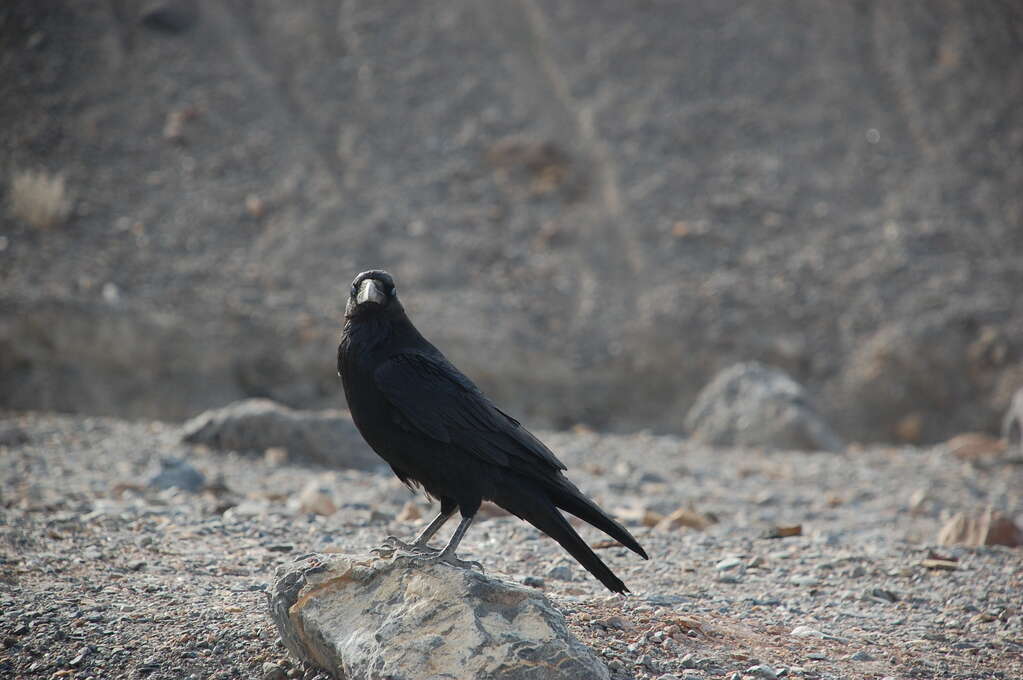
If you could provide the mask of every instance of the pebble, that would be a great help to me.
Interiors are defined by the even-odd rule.
[[[172,488],[179,489],[192,493],[200,491],[205,486],[205,478],[203,474],[188,462],[182,459],[167,457],[160,460],[161,470],[149,480],[148,485],[152,488],[163,490]]]
[[[776,680],[779,676],[778,672],[770,666],[765,664],[760,664],[746,669],[745,674],[752,675],[770,680]]]
[[[728,557],[721,560],[715,565],[715,569],[719,571],[727,571],[742,566],[743,562],[740,558],[734,556]]]
[[[796,637],[813,637],[823,639],[826,637],[823,632],[812,628],[808,626],[798,626],[792,630],[790,634]]]
[[[894,603],[898,601],[899,599],[897,595],[891,591],[880,588],[871,588],[866,591],[864,599],[870,599],[883,602]]]
[[[555,580],[568,581],[573,580],[573,571],[568,565],[557,565],[548,570],[545,577]]]
[[[300,512],[308,514],[314,514],[326,516],[332,515],[337,511],[337,507],[332,498],[331,490],[316,480],[311,480],[301,491],[297,500],[297,505]]]
[[[284,680],[287,676],[284,670],[279,665],[269,662],[267,662],[262,665],[262,676],[263,680]]]
[[[847,657],[849,660],[856,661],[875,661],[874,657],[866,652],[861,650]]]

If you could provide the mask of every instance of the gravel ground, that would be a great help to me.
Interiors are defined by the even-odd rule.
[[[566,613],[574,633],[605,657],[615,678],[1023,678],[1023,552],[1002,547],[954,548],[933,545],[939,528],[949,514],[993,505],[1017,516],[1023,506],[1023,466],[1007,458],[965,464],[943,448],[869,448],[837,454],[710,449],[673,437],[607,436],[581,431],[544,434],[582,488],[630,524],[652,558],[648,563],[603,542],[598,532],[585,533],[634,592],[630,597],[610,596],[551,541],[515,518],[495,515],[479,522],[463,543],[462,558],[482,560],[490,574],[540,587]],[[275,566],[310,551],[365,553],[388,533],[411,536],[432,512],[387,473],[328,470],[282,462],[280,454],[247,456],[182,445],[178,425],[34,414],[7,414],[0,422],[0,626],[0,676],[16,678],[253,678],[314,677],[290,661],[265,613],[264,589]],[[197,493],[149,486],[165,457],[183,458],[205,476],[205,488]],[[339,509],[330,516],[304,514],[297,499],[311,480],[325,488]],[[682,507],[715,521],[703,531],[645,526]],[[780,527],[797,527],[801,535],[768,539]]]

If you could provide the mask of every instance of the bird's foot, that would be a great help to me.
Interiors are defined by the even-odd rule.
[[[441,550],[429,546],[424,543],[407,543],[394,536],[386,537],[382,546],[373,549],[370,551],[382,556],[389,557],[395,553],[403,553],[415,556],[429,556],[437,554]]]
[[[423,556],[425,561],[432,564],[441,563],[463,569],[477,568],[481,573],[485,573],[485,569],[480,562],[468,560],[461,560],[452,552],[440,551],[434,554]]]

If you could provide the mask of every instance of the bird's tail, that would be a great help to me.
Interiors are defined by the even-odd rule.
[[[547,487],[548,494],[556,506],[599,529],[645,559],[649,559],[646,552],[628,530],[607,514],[592,501],[588,498],[568,479],[562,477]]]
[[[589,546],[576,532],[555,506],[541,500],[528,508],[517,508],[512,512],[555,540],[587,570],[612,592],[621,593],[629,592],[627,587],[593,551]]]
[[[578,534],[557,508],[562,507],[611,535],[646,558],[646,554],[629,533],[590,502],[583,516],[582,505],[567,502],[567,495],[551,493],[549,488],[526,485],[517,489],[511,489],[511,483],[505,487],[501,498],[495,499],[501,506],[532,525],[555,540],[587,570],[612,592],[621,593],[629,592],[625,585]],[[591,520],[590,516],[599,517],[599,523]]]

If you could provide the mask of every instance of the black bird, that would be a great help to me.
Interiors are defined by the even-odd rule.
[[[499,409],[436,348],[419,333],[406,314],[398,298],[392,277],[384,271],[373,270],[360,273],[352,283],[338,355],[338,370],[354,422],[370,446],[389,464],[398,478],[409,487],[422,486],[428,494],[440,501],[440,513],[410,545],[388,536],[388,545],[461,567],[474,564],[457,559],[455,552],[483,500],[490,500],[549,535],[612,592],[628,592],[624,583],[605,565],[562,515],[559,508],[593,525],[647,560],[648,556],[632,535],[588,498],[561,472],[566,468],[549,449],[514,419]],[[439,552],[426,543],[458,509],[462,520],[445,548]]]

